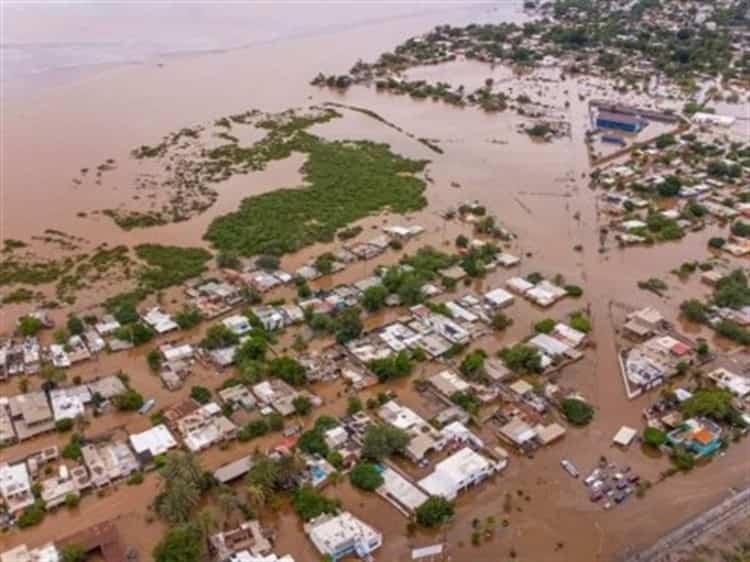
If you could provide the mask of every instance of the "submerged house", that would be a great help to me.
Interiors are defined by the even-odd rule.
[[[602,129],[606,129],[619,130],[632,133],[637,133],[641,131],[647,123],[643,120],[633,116],[613,112],[601,111],[597,114],[596,121],[596,127]]]
[[[709,456],[716,452],[721,446],[721,428],[716,424],[706,419],[693,418],[686,421],[676,429],[668,433],[667,438],[669,443],[673,446],[682,446],[699,456]]]

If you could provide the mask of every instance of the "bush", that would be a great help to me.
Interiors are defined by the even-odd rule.
[[[80,496],[75,492],[70,492],[65,495],[64,501],[67,508],[73,508],[77,507],[80,502]]]
[[[30,506],[26,507],[18,518],[17,521],[18,527],[22,529],[39,524],[45,518],[45,508],[43,500],[37,500]]]
[[[562,401],[563,412],[567,420],[572,424],[578,426],[584,426],[592,421],[594,414],[593,408],[588,404],[580,399],[572,398],[568,398]]]
[[[413,368],[413,364],[409,355],[405,350],[398,353],[381,359],[375,359],[369,362],[368,366],[372,372],[376,375],[381,382],[386,382],[393,379],[404,377],[410,374]]]
[[[60,562],[84,562],[87,557],[87,552],[82,546],[72,543],[64,546],[59,550],[60,556]]]
[[[643,435],[644,441],[648,445],[657,448],[663,445],[667,442],[667,436],[665,432],[657,428],[653,427],[647,427],[644,431]]]
[[[569,284],[564,286],[565,292],[566,290],[567,295],[576,298],[580,298],[583,294],[583,288],[577,285]]]
[[[477,377],[477,375],[481,373],[485,362],[486,354],[483,350],[479,349],[470,352],[465,356],[460,365],[460,372],[466,377],[471,379]]]
[[[117,409],[121,411],[137,411],[143,406],[144,400],[142,395],[133,389],[128,389],[123,393],[113,397],[112,402]]]
[[[352,415],[359,412],[363,409],[363,405],[361,399],[356,396],[350,396],[348,399],[347,410],[347,414]]]
[[[481,406],[481,401],[472,391],[456,391],[451,396],[451,401],[458,405],[470,414],[474,415],[478,414]]]
[[[36,335],[39,331],[43,329],[44,325],[38,318],[31,316],[26,315],[20,318],[18,322],[18,330],[21,335],[26,337]]]
[[[299,362],[292,358],[287,356],[282,356],[272,359],[269,363],[269,375],[280,379],[293,386],[303,386],[307,381],[307,376],[305,368]]]
[[[64,432],[68,431],[72,429],[74,425],[74,420],[71,418],[65,418],[55,421],[55,427],[56,431],[60,432]]]
[[[556,324],[555,320],[550,318],[546,318],[537,322],[534,327],[535,331],[538,333],[550,334],[553,331]]]
[[[684,317],[692,322],[703,323],[707,320],[707,313],[706,308],[701,301],[694,299],[690,299],[684,302],[680,305],[680,309]]]
[[[271,430],[267,421],[263,419],[257,419],[249,422],[242,426],[238,432],[237,438],[241,442],[246,442],[266,434]]]
[[[314,430],[307,431],[302,434],[297,442],[297,447],[301,450],[309,454],[317,454],[324,458],[325,458],[329,451],[329,449],[321,432]]]
[[[454,508],[451,502],[439,496],[431,496],[416,509],[416,517],[417,523],[425,527],[431,528],[435,528],[439,527],[453,517],[454,512]]]
[[[304,521],[308,521],[324,513],[335,513],[339,505],[338,501],[327,497],[308,484],[296,489],[293,496],[293,506],[296,512]]]
[[[363,490],[369,491],[373,491],[379,487],[385,482],[380,472],[373,463],[362,461],[357,464],[352,470],[350,474],[350,478],[352,485]]]
[[[199,276],[205,269],[206,263],[211,257],[211,253],[201,248],[190,248],[174,246],[164,246],[156,244],[142,244],[135,247],[136,255],[149,266],[139,273],[139,280],[145,286],[153,290],[161,290],[171,286],[178,285],[191,278]]]
[[[721,237],[713,237],[709,239],[708,244],[709,247],[717,249],[721,249],[726,243],[725,239]]]
[[[362,304],[365,309],[370,312],[373,312],[378,310],[384,306],[388,293],[387,288],[383,285],[378,284],[367,288],[364,292],[362,298]]]
[[[166,534],[153,550],[153,558],[155,562],[198,562],[203,559],[204,544],[199,531],[193,524],[185,524],[169,529]]]
[[[534,348],[524,344],[519,343],[507,348],[501,350],[497,353],[503,360],[509,368],[515,372],[542,372],[541,357],[538,351]]]
[[[310,399],[306,396],[302,395],[299,395],[294,398],[292,403],[294,407],[296,414],[303,416],[309,414],[312,410],[313,405]]]
[[[176,314],[174,318],[179,327],[184,330],[196,326],[202,319],[200,311],[196,308],[193,307],[189,308],[185,308]]]
[[[205,387],[196,385],[197,386],[192,386],[190,393],[190,397],[195,400],[201,404],[206,404],[211,401],[212,397],[211,390]]]
[[[588,317],[582,312],[578,312],[570,315],[570,326],[575,329],[581,332],[586,333],[591,332],[591,323]]]
[[[205,336],[200,344],[206,349],[211,350],[225,348],[237,344],[239,341],[239,337],[223,324],[215,324],[208,329]]]
[[[692,470],[695,465],[695,459],[692,453],[691,453],[686,449],[682,447],[678,447],[674,449],[670,458],[675,467],[680,470],[686,472]]]
[[[503,330],[507,328],[513,324],[513,320],[505,314],[501,312],[498,312],[493,315],[492,320],[492,327],[497,330]]]
[[[136,471],[129,476],[127,480],[127,485],[133,486],[136,485],[140,485],[144,480],[144,474],[140,471]]]
[[[396,452],[402,451],[407,447],[412,437],[406,432],[390,424],[385,423],[383,424],[371,424],[366,430],[363,442],[362,457],[376,461],[381,461]]]

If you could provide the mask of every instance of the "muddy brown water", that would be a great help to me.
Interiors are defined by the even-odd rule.
[[[598,408],[595,423],[582,430],[570,429],[563,441],[528,458],[513,458],[506,472],[458,499],[456,520],[442,533],[407,536],[406,520],[380,498],[353,490],[347,483],[326,489],[350,510],[385,533],[385,542],[375,559],[389,561],[409,560],[409,547],[447,540],[450,559],[457,562],[515,559],[533,562],[608,561],[625,552],[646,545],[676,525],[723,498],[730,488],[750,484],[750,451],[745,440],[706,466],[656,485],[644,499],[632,499],[609,513],[590,503],[582,485],[559,468],[560,458],[569,458],[585,471],[603,454],[655,481],[668,462],[647,457],[636,446],[625,452],[610,446],[611,438],[622,424],[639,427],[648,396],[627,402],[616,363],[615,330],[611,321],[610,304],[654,305],[675,321],[681,300],[708,293],[695,274],[683,283],[667,273],[684,261],[707,258],[706,241],[717,228],[689,234],[682,242],[598,253],[599,203],[583,177],[590,171],[583,139],[588,114],[578,95],[601,97],[609,93],[595,80],[507,84],[517,93],[541,91],[546,102],[559,108],[569,100],[572,138],[537,144],[515,131],[522,118],[511,112],[495,115],[356,88],[342,95],[306,85],[315,71],[342,72],[356,57],[369,58],[406,37],[444,21],[434,15],[308,38],[303,38],[226,53],[171,61],[163,66],[120,67],[31,97],[4,101],[2,236],[24,239],[51,227],[95,241],[131,244],[149,241],[197,246],[210,219],[235,207],[243,196],[298,182],[301,158],[271,164],[264,173],[237,177],[220,189],[219,201],[206,213],[190,222],[125,233],[103,218],[77,218],[76,212],[134,204],[131,180],[143,166],[126,158],[130,147],[157,141],[166,132],[253,107],[271,111],[330,100],[368,108],[417,136],[436,140],[445,152],[439,156],[411,138],[365,116],[343,110],[344,118],[314,129],[328,138],[367,138],[390,143],[397,152],[429,160],[428,208],[408,218],[428,229],[421,239],[407,244],[406,251],[427,243],[442,247],[470,227],[441,219],[438,213],[465,200],[479,199],[519,237],[508,251],[526,257],[518,269],[492,272],[476,289],[498,286],[508,277],[539,271],[550,276],[558,273],[586,288],[582,300],[566,300],[545,312],[519,299],[508,311],[515,323],[505,332],[478,342],[490,352],[526,336],[534,322],[547,316],[562,318],[575,309],[588,307],[592,315],[594,348],[559,375],[560,384],[580,390]],[[149,522],[149,504],[158,489],[158,478],[151,474],[140,487],[119,486],[102,497],[88,495],[76,510],[58,510],[33,529],[0,535],[0,550],[24,542],[34,546],[96,522],[117,517],[125,540],[138,547],[144,560],[165,529],[159,521]],[[183,390],[167,392],[146,365],[144,349],[107,356],[70,370],[84,380],[124,369],[137,389],[163,407],[186,397],[192,384],[218,387],[225,375],[197,367]],[[287,508],[263,516],[278,532],[277,551],[306,562],[319,559],[295,515]],[[200,456],[207,469],[276,442],[276,435],[252,442],[211,449]],[[122,425],[131,432],[149,427],[149,420],[138,415],[112,414],[93,419],[85,433],[93,435]],[[355,280],[370,274],[376,263],[394,263],[400,254],[390,251],[376,261],[358,263],[341,274],[314,282],[317,286]],[[71,186],[81,166],[94,167],[111,156],[119,168],[97,185]],[[344,414],[347,395],[337,383],[315,388],[327,401],[318,413]],[[52,433],[1,451],[0,460],[14,459],[66,438]],[[493,537],[472,547],[472,519],[490,516],[498,521]],[[427,416],[425,402],[406,380],[392,386],[402,401]],[[653,276],[665,278],[670,287],[663,298],[636,288],[637,281]],[[481,84],[490,73],[476,64],[453,69],[464,82]],[[283,260],[284,267],[293,268],[332,246],[319,244]],[[364,240],[385,220],[398,221],[399,217],[379,216],[362,220]],[[388,311],[368,321],[370,326],[395,318],[399,311]],[[22,307],[0,309],[7,327]],[[164,300],[166,308],[175,310],[180,291],[171,291]],[[17,380],[0,385],[0,395],[16,394]],[[513,510],[505,514],[504,494],[514,495]],[[426,69],[423,75],[442,79],[441,69]],[[197,339],[204,327],[179,337]],[[695,327],[683,325],[686,332],[695,335]]]

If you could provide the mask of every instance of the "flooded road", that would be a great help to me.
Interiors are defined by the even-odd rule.
[[[417,101],[360,87],[338,94],[307,85],[314,73],[343,72],[357,58],[370,59],[408,36],[444,22],[461,23],[475,17],[520,17],[517,5],[508,5],[507,11],[438,12],[213,54],[119,67],[49,89],[33,97],[4,99],[1,236],[25,240],[48,227],[110,244],[152,242],[202,246],[202,235],[211,219],[234,208],[244,196],[298,183],[301,156],[271,164],[264,173],[238,177],[219,187],[219,199],[213,207],[192,221],[125,233],[107,219],[88,214],[97,209],[135,205],[133,179],[144,166],[127,158],[131,147],[157,142],[167,132],[252,108],[274,111],[332,101],[370,109],[418,138],[433,139],[445,153],[437,154],[412,138],[362,114],[341,109],[344,118],[313,128],[315,133],[330,139],[363,138],[390,143],[395,151],[416,158],[429,158],[428,208],[408,218],[428,229],[420,239],[407,243],[406,252],[427,243],[440,247],[452,244],[458,233],[470,234],[469,226],[440,219],[441,211],[477,198],[519,237],[507,250],[524,258],[519,268],[492,272],[476,289],[500,286],[509,277],[539,271],[549,278],[557,274],[584,287],[584,296],[542,311],[520,299],[507,311],[515,322],[507,331],[477,343],[491,353],[528,335],[534,322],[548,316],[561,319],[574,310],[587,307],[593,320],[593,344],[583,360],[557,374],[559,384],[579,390],[598,409],[594,424],[584,429],[570,429],[564,440],[528,458],[513,458],[506,472],[459,499],[456,519],[443,534],[408,536],[405,519],[380,498],[354,490],[347,482],[326,489],[342,499],[344,507],[384,532],[385,542],[375,559],[389,562],[409,560],[409,548],[446,539],[453,562],[493,562],[513,558],[530,562],[607,561],[652,542],[664,532],[725,497],[729,489],[750,484],[750,447],[746,439],[706,466],[656,485],[643,499],[633,499],[609,513],[590,503],[582,485],[560,469],[559,460],[567,457],[587,471],[603,454],[655,482],[669,461],[648,458],[636,446],[624,452],[609,445],[620,425],[641,426],[641,412],[655,394],[627,401],[617,367],[612,305],[656,305],[669,320],[676,320],[680,301],[708,292],[695,275],[684,283],[668,273],[683,262],[707,258],[706,241],[716,232],[712,226],[679,242],[647,247],[599,251],[599,227],[603,220],[596,194],[588,188],[589,160],[583,140],[588,118],[585,98],[612,95],[593,80],[548,82],[555,69],[542,71],[538,81],[520,81],[498,68],[495,73],[517,95],[524,92],[564,112],[571,125],[571,136],[540,145],[515,129],[525,119],[512,111],[491,115],[427,100]],[[122,485],[103,496],[88,495],[75,510],[59,510],[34,529],[0,536],[0,549],[24,542],[35,545],[121,514],[120,528],[125,540],[147,555],[165,529],[147,508],[159,485],[152,473],[139,488]],[[135,388],[163,408],[186,397],[194,384],[217,388],[226,375],[197,367],[182,390],[169,393],[147,367],[144,350],[107,355],[69,371],[83,380],[124,370]],[[277,514],[264,514],[264,521],[278,531],[277,551],[305,562],[319,559],[295,515],[285,508]],[[417,69],[414,75],[478,85],[493,73],[481,66],[465,64],[445,69]],[[201,460],[210,469],[279,440],[279,436],[206,451]],[[133,432],[147,428],[151,421],[134,414],[109,414],[93,420],[86,433],[92,435],[122,426]],[[370,275],[376,264],[395,263],[401,254],[391,250],[376,260],[355,264],[340,274],[310,284],[316,286],[351,281]],[[72,185],[81,167],[94,167],[108,158],[116,159],[117,169],[97,184]],[[64,443],[64,436],[47,435],[0,451],[0,460],[16,459],[52,443]],[[343,387],[312,388],[327,399],[319,413],[344,414],[347,405]],[[426,416],[425,405],[408,380],[390,384],[404,403]],[[472,518],[497,520],[494,536],[477,547],[471,544]],[[333,246],[319,243],[283,260],[283,268],[292,269]],[[637,288],[637,281],[654,276],[665,277],[670,287],[663,298]],[[402,219],[385,215],[361,220],[364,240],[386,221],[397,222]],[[1,395],[17,394],[17,380],[0,385]],[[0,309],[4,325],[13,321],[16,309]],[[166,309],[176,308],[176,291],[164,298]],[[202,329],[180,336],[186,341],[199,339]],[[509,511],[504,503],[506,493],[514,497]],[[399,314],[391,310],[372,323]],[[384,390],[375,386],[362,397]]]

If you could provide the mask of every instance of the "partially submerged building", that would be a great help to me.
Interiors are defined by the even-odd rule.
[[[465,447],[436,465],[434,471],[419,482],[420,487],[427,491],[430,495],[439,496],[449,500],[455,499],[460,492],[484,480],[496,472],[496,464],[468,447]]]
[[[380,532],[365,523],[347,511],[337,515],[324,514],[305,524],[305,531],[322,556],[329,556],[334,560],[338,560],[350,555],[355,555],[363,558],[367,558],[382,545],[383,536]]]

